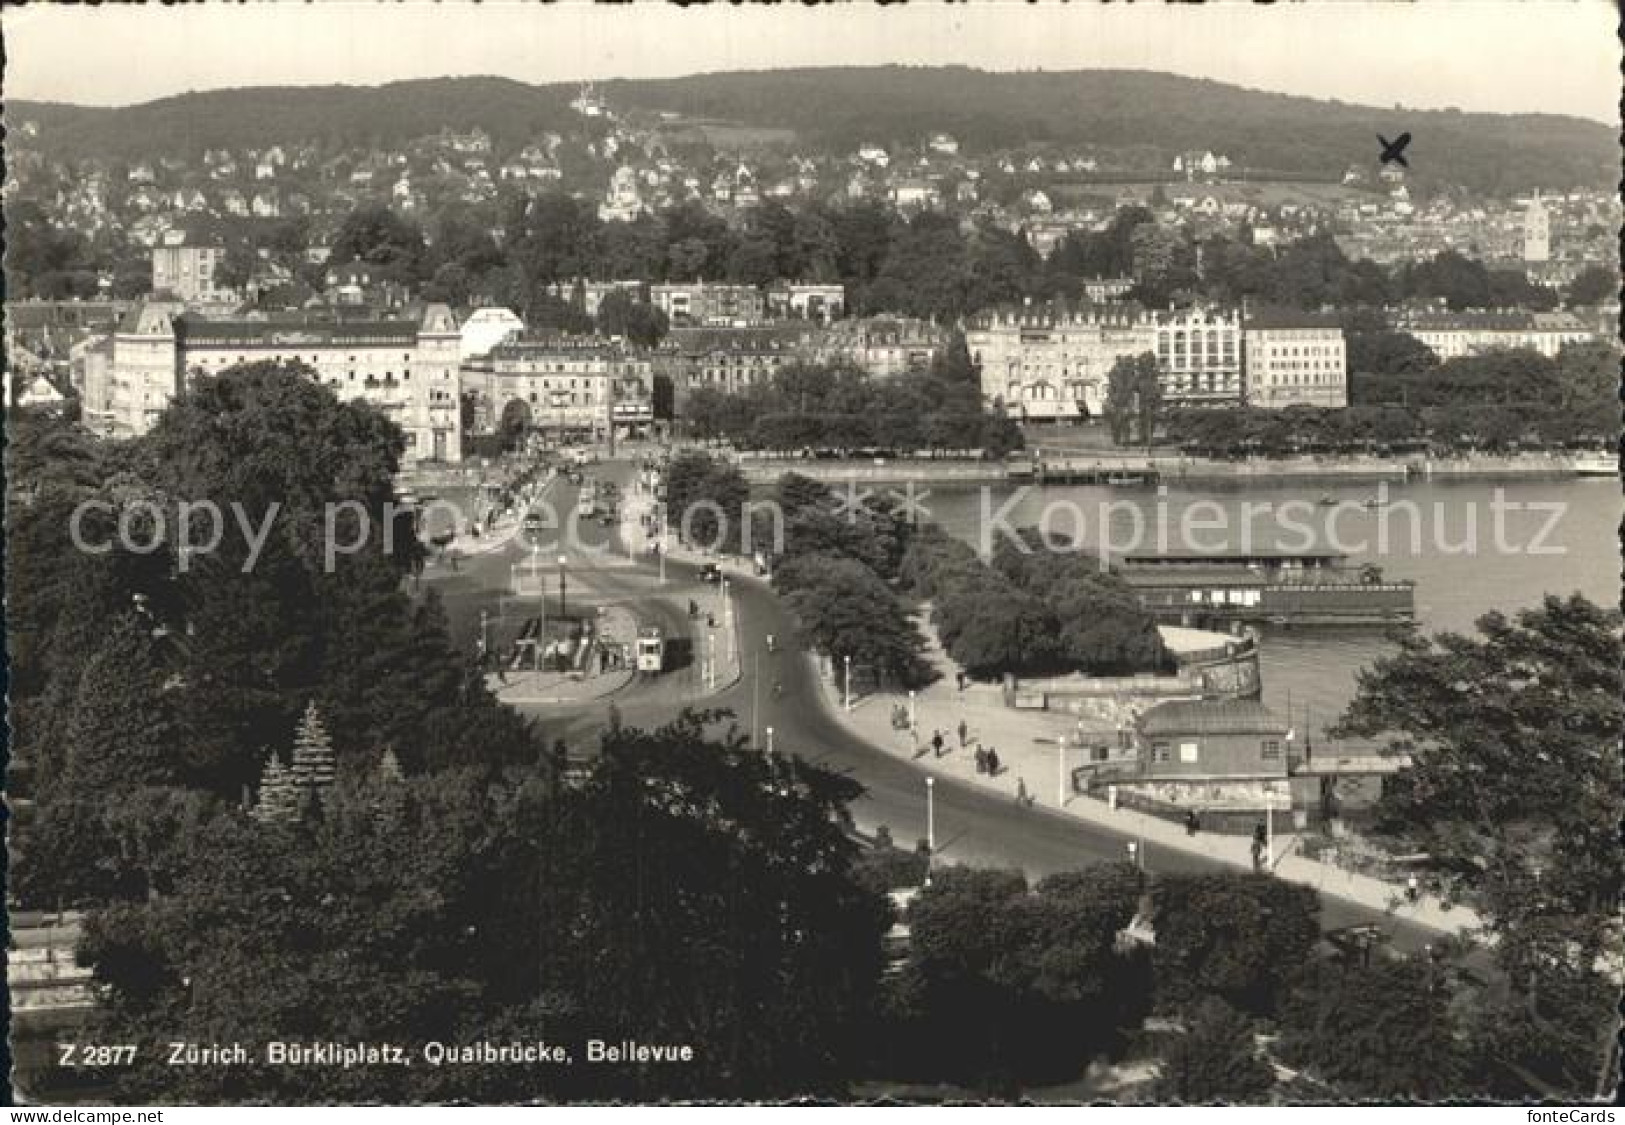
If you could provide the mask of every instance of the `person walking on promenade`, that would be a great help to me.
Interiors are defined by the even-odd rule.
[[[1031,807],[1034,803],[1034,799],[1028,791],[1025,785],[1024,778],[1018,778],[1018,787],[1016,796],[1017,804],[1026,807]]]
[[[1197,834],[1199,827],[1199,821],[1198,814],[1194,808],[1186,811],[1185,818],[1184,818],[1187,835],[1193,837]]]
[[[941,757],[944,747],[944,740],[940,730],[934,729],[931,742],[935,757]]]
[[[965,720],[961,719],[958,724],[957,730],[959,743],[962,750],[967,744],[968,732],[968,727]]]
[[[982,747],[978,746],[974,753],[974,760],[978,774],[983,774],[987,773],[987,763],[986,752]]]
[[[1414,873],[1408,876],[1406,884],[1406,896],[1408,901],[1414,904],[1419,901],[1420,894],[1418,878]]]
[[[1001,768],[999,758],[994,748],[989,747],[987,751],[987,761],[989,776],[998,777]]]

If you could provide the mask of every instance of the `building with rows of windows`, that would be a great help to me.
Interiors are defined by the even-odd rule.
[[[134,437],[147,432],[190,378],[214,375],[246,363],[300,363],[339,397],[375,405],[406,433],[406,460],[461,461],[457,319],[444,304],[431,304],[416,315],[394,319],[339,319],[309,315],[226,320],[195,314],[176,302],[147,301],[128,312],[110,337],[85,357],[85,419],[93,428],[115,437]]]
[[[459,326],[447,305],[429,304],[416,315],[390,319],[295,315],[254,319],[206,318],[174,302],[148,301],[132,309],[105,341],[86,354],[84,400],[85,422],[109,436],[128,437],[146,433],[189,379],[256,362],[297,362],[342,399],[367,401],[397,423],[405,433],[407,461],[456,461],[461,460]]]
[[[611,424],[636,427],[651,420],[652,362],[647,355],[637,353],[622,341],[590,336],[549,336],[512,339],[493,348],[486,361],[465,369],[465,380],[481,404],[479,413],[492,423],[516,422],[563,436],[604,436]]]
[[[1245,400],[1251,406],[1275,409],[1293,406],[1340,408],[1347,407],[1347,369],[1345,341],[1340,323],[1334,316],[1287,310],[1263,310],[1247,315],[1244,328]]]
[[[1193,308],[1176,312],[1160,313],[1153,317],[1157,357],[1165,402],[1175,405],[1237,405],[1243,401],[1242,359],[1242,325],[1239,313]]]
[[[989,403],[1000,403],[1011,416],[1030,421],[1078,420],[1103,413],[1109,371],[1119,358],[1155,351],[1155,328],[1139,305],[1125,303],[1077,306],[1053,305],[994,310],[971,317],[964,332],[972,361],[979,366],[983,398]]]
[[[1599,335],[1574,315],[1566,312],[1534,313],[1517,311],[1470,312],[1425,311],[1400,313],[1392,320],[1395,330],[1410,334],[1428,347],[1441,361],[1507,349],[1530,349],[1550,358],[1556,356],[1566,345],[1595,339]]]

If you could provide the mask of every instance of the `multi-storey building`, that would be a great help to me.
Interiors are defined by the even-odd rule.
[[[726,393],[737,393],[771,380],[782,367],[808,358],[813,335],[808,326],[791,324],[738,328],[676,328],[669,334],[658,360],[673,384],[678,406],[697,388],[706,387]]]
[[[1523,260],[1528,263],[1544,263],[1551,257],[1550,216],[1537,191],[1526,209],[1523,222]]]
[[[756,325],[764,319],[765,305],[763,294],[755,286],[699,282],[686,284],[676,283],[651,285],[651,303],[665,313],[672,325]]]
[[[500,307],[484,307],[475,310],[464,319],[460,329],[460,359],[465,362],[471,358],[488,355],[495,346],[523,333],[525,327],[522,319],[509,309]]]
[[[785,319],[798,319],[825,323],[843,316],[845,311],[845,286],[838,283],[812,283],[790,282],[777,284],[768,290],[766,298],[767,311],[772,316]]]
[[[1346,348],[1342,330],[1335,316],[1269,309],[1247,314],[1244,324],[1245,398],[1247,405],[1273,409],[1299,405],[1332,408],[1347,407]]]
[[[191,303],[213,303],[234,301],[237,296],[234,290],[221,285],[216,277],[226,252],[223,242],[203,234],[190,234],[185,228],[174,228],[165,232],[151,251],[153,292]]]
[[[1012,416],[1028,420],[1075,420],[1103,413],[1109,371],[1119,358],[1155,352],[1156,330],[1139,306],[1126,303],[1101,306],[1051,306],[995,310],[979,314],[968,321],[965,336],[973,362],[980,366],[984,401],[1001,404]]]
[[[1570,313],[1509,312],[1433,312],[1401,313],[1392,320],[1396,330],[1410,334],[1427,346],[1441,361],[1498,350],[1526,348],[1554,358],[1565,345],[1597,338],[1595,332]]]
[[[504,421],[516,419],[530,428],[554,431],[562,435],[604,436],[612,422],[633,426],[651,419],[652,362],[620,342],[589,336],[554,336],[511,340],[492,348],[481,379],[489,418]]]
[[[87,416],[109,435],[125,437],[146,433],[189,378],[216,374],[241,364],[267,361],[301,363],[342,399],[364,401],[378,408],[405,432],[407,460],[461,460],[460,420],[459,335],[456,319],[445,305],[428,305],[415,318],[342,320],[301,316],[253,320],[212,319],[183,311],[179,304],[153,301],[136,306],[119,324],[108,347],[93,350],[86,358],[85,401]]]
[[[947,344],[948,330],[928,321],[897,316],[876,316],[847,321],[831,326],[808,340],[808,358],[820,362],[843,361],[852,363],[874,377],[889,378],[908,371],[927,368]]]
[[[1165,401],[1175,405],[1240,405],[1243,396],[1242,371],[1242,326],[1239,314],[1196,308],[1160,314],[1153,317],[1157,356]]]

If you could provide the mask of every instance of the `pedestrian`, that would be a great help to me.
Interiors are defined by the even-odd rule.
[[[1253,840],[1256,846],[1261,849],[1267,846],[1268,842],[1268,832],[1265,821],[1261,819],[1256,823],[1253,835]]]
[[[1251,852],[1253,867],[1255,872],[1260,872],[1263,868],[1263,855],[1265,846],[1260,840],[1255,837],[1252,842],[1251,847]]]
[[[995,749],[991,747],[987,749],[987,763],[989,775],[995,777],[999,776],[1000,770],[1000,761]]]
[[[959,743],[962,750],[967,744],[968,732],[968,727],[965,720],[961,719],[958,724],[957,730]]]
[[[940,730],[934,730],[931,741],[932,748],[936,757],[940,757],[943,751],[944,741]]]
[[[1197,834],[1199,827],[1199,819],[1196,810],[1190,808],[1185,815],[1185,824],[1187,835],[1193,837]]]
[[[962,671],[956,672],[957,687],[958,691],[963,692],[966,685],[966,676]]]
[[[1023,778],[1018,778],[1018,787],[1016,797],[1018,804],[1030,807],[1035,801],[1028,792]]]
[[[987,766],[986,751],[978,745],[974,753],[974,758],[977,772],[984,775],[987,771]]]
[[[1420,894],[1418,878],[1415,874],[1411,874],[1407,879],[1406,890],[1406,896],[1409,902],[1414,903],[1418,902]]]

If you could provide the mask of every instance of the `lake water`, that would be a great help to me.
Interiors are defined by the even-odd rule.
[[[1149,551],[1189,548],[1191,553],[1246,547],[1336,551],[1355,564],[1375,564],[1389,577],[1415,580],[1418,623],[1425,631],[1471,631],[1476,618],[1493,609],[1510,612],[1537,602],[1543,594],[1581,592],[1603,605],[1620,603],[1619,533],[1625,502],[1619,483],[1608,479],[1506,481],[1433,481],[1404,484],[1302,485],[1147,489],[1071,486],[935,491],[921,499],[921,518],[931,518],[963,539],[983,546],[998,531],[993,517],[1001,512],[1006,526],[1036,525],[1045,518],[1059,541],[1073,535],[1092,546]],[[1304,729],[1317,731],[1334,721],[1352,696],[1356,671],[1393,648],[1379,629],[1265,627],[1261,660],[1265,701]]]

